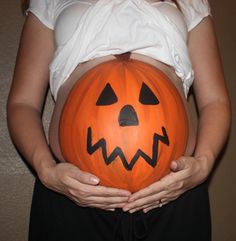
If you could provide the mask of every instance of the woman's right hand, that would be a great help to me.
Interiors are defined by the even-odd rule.
[[[89,173],[81,171],[81,170],[72,164],[68,163],[60,163],[50,167],[44,168],[44,169],[39,177],[44,185],[50,189],[65,195],[70,199],[80,206],[85,207],[93,207],[113,211],[117,208],[121,208],[127,203],[128,199],[131,194],[129,191],[121,189],[107,187],[99,185],[99,179],[95,176]]]

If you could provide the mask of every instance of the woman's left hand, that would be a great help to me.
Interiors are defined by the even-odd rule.
[[[147,212],[155,208],[160,207],[178,198],[182,194],[188,190],[198,185],[206,180],[210,172],[206,158],[182,157],[175,161],[172,161],[170,166],[171,172],[167,175],[158,181],[145,188],[140,190],[137,192],[132,194],[129,199],[127,204],[123,208],[124,211],[128,211],[131,213],[141,210]]]

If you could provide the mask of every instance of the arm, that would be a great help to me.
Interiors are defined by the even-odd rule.
[[[7,106],[9,131],[14,142],[27,161],[33,167],[43,184],[49,188],[67,196],[80,206],[88,206],[101,208],[109,210],[122,206],[124,201],[127,201],[128,192],[127,191],[104,187],[97,185],[99,181],[98,178],[88,173],[83,172],[73,165],[68,163],[62,163],[58,164],[54,161],[48,146],[42,124],[41,115],[46,93],[48,87],[49,69],[49,65],[54,53],[54,42],[53,31],[44,26],[34,15],[29,14],[24,26],[21,39],[14,75]]]
[[[42,165],[51,166],[55,165],[47,144],[41,121],[41,113],[48,85],[48,78],[49,72],[48,67],[53,55],[54,50],[53,41],[53,34],[51,30],[43,26],[39,22],[34,16],[30,14],[25,23],[22,34],[19,48],[13,80],[7,103],[8,121],[9,130],[13,140],[20,151],[27,160],[37,172],[40,172]]]
[[[226,87],[222,65],[212,20],[209,18],[204,21],[201,25],[190,33],[189,38],[189,50],[195,73],[195,81],[193,86],[200,117],[199,122],[197,143],[194,155],[196,158],[201,157],[204,166],[207,173],[210,172],[218,155],[227,139],[230,126],[231,112],[229,96]]]
[[[205,181],[208,177],[211,171],[215,161],[227,138],[230,125],[230,118],[231,114],[229,97],[226,88],[221,61],[216,39],[213,24],[211,17],[207,17],[195,28],[189,34],[189,51],[195,73],[194,91],[196,96],[197,104],[200,116],[198,129],[197,142],[193,157],[182,157],[177,160],[172,161],[171,166],[171,173],[163,178],[159,181],[140,191],[132,195],[129,200],[130,203],[122,209],[132,212],[142,209],[146,212],[159,206],[161,200],[163,205],[178,198],[181,194]]]

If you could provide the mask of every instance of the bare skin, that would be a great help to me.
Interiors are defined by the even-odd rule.
[[[204,19],[194,30],[189,33],[189,50],[195,72],[194,90],[200,115],[198,132],[196,139],[191,127],[189,146],[184,156],[172,162],[171,167],[172,172],[159,181],[133,194],[126,190],[104,187],[99,185],[99,178],[89,173],[85,173],[69,163],[56,164],[49,149],[42,126],[41,113],[48,84],[49,71],[48,66],[52,59],[54,51],[54,45],[53,32],[47,28],[33,15],[29,14],[24,27],[17,59],[16,67],[7,106],[9,129],[14,142],[27,161],[32,165],[43,184],[49,188],[65,195],[80,206],[95,207],[107,210],[112,210],[122,207],[124,211],[134,212],[138,210],[148,211],[158,206],[161,199],[164,205],[178,198],[181,194],[206,180],[212,170],[215,160],[227,137],[230,123],[230,104],[226,88],[220,59],[211,18]],[[54,151],[58,155],[55,133],[57,126],[60,111],[68,91],[81,74],[84,65],[84,71],[92,62],[78,66],[66,85],[61,88],[53,115],[50,138]],[[182,94],[180,81],[174,74],[173,70],[167,66],[154,61],[158,68],[162,68],[171,79]],[[149,57],[142,61],[153,61]]]
[[[71,89],[81,76],[90,69],[94,67],[98,64],[116,58],[116,57],[112,55],[108,55],[108,56],[97,58],[83,63],[78,66],[73,72],[69,78],[61,87],[58,93],[57,98],[50,125],[49,136],[50,145],[54,153],[60,161],[65,161],[61,153],[59,144],[58,131],[61,112],[67,97]],[[154,66],[164,72],[169,78],[178,90],[182,98],[183,102],[185,106],[186,112],[188,114],[189,124],[189,136],[185,154],[189,156],[192,155],[195,146],[196,138],[196,134],[194,128],[188,108],[187,101],[184,95],[183,91],[182,82],[180,78],[176,75],[173,68],[165,64],[158,61],[147,56],[135,53],[131,53],[130,58],[133,59],[137,59],[150,64]]]
[[[140,191],[132,195],[129,199],[129,203],[123,207],[124,211],[134,212],[140,210],[147,212],[154,208],[164,205],[178,198],[180,195],[203,182],[207,179],[213,167],[215,161],[219,153],[227,138],[230,125],[230,119],[231,113],[230,102],[225,83],[222,65],[216,38],[213,23],[211,17],[207,17],[196,27],[189,34],[189,51],[195,73],[195,79],[193,87],[196,98],[198,110],[200,116],[199,120],[197,138],[193,156],[183,156],[171,163],[171,168],[172,172],[159,181]]]

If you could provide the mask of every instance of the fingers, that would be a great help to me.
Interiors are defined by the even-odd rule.
[[[153,184],[133,194],[132,195],[129,200],[129,202],[132,202],[138,199],[144,198],[144,197],[152,195],[154,193],[159,193],[165,190],[165,185],[162,181],[161,179],[160,181]]]
[[[178,172],[176,171],[184,170],[186,167],[187,163],[185,158],[183,157],[179,158],[178,160],[172,161],[170,167],[173,172]]]
[[[77,182],[73,181],[73,179],[71,180],[71,184],[75,189],[79,187],[77,186],[80,185],[80,190],[81,188],[83,192],[90,193],[94,196],[113,197],[126,197],[131,195],[131,193],[129,191],[121,189],[106,187],[102,186],[98,186],[94,187],[95,184],[96,186],[99,182],[99,178],[89,173],[81,171],[78,168],[78,171],[72,176]],[[88,185],[93,185],[91,186],[86,186]],[[79,185],[78,183],[79,181]]]
[[[163,192],[156,193],[150,196],[148,196],[141,198],[129,203],[123,207],[123,211],[127,211],[131,212],[131,210],[137,210],[142,209],[145,205],[148,206],[154,203],[159,203],[160,200],[165,196],[166,196],[166,191],[161,191]]]
[[[147,212],[153,209],[165,205],[170,202],[176,199],[185,192],[195,186],[199,183],[199,174],[201,170],[198,163],[195,158],[191,157],[182,157],[175,161],[172,161],[171,166],[171,172],[160,180],[156,182],[148,187],[141,190],[131,195],[128,201],[128,204],[123,207],[123,211],[129,211],[130,213],[135,212],[139,210],[144,210],[142,211]]]
[[[85,189],[84,191],[81,187],[81,189],[74,190],[76,189],[70,191],[70,194],[81,201],[81,202],[94,203],[96,202],[108,205],[115,203],[114,204],[128,201],[128,196],[120,196],[116,195],[113,193],[106,194],[106,196],[102,193],[97,193],[97,197],[96,194],[95,196],[93,191]]]
[[[128,199],[131,194],[129,191],[115,188],[111,188],[97,185],[95,186],[81,183],[76,180],[71,178],[68,190],[69,190],[69,194],[71,197],[78,205],[83,206],[96,207],[106,209],[122,208],[128,201]]]
[[[131,194],[131,192],[126,190],[114,188],[101,186],[97,186],[96,188],[93,188],[93,194],[96,196],[114,197],[129,197]]]
[[[175,173],[170,173],[160,180],[141,190],[131,195],[130,199],[129,197],[129,202],[132,202],[136,200],[144,198],[151,195],[160,193],[164,191],[168,191],[170,189],[174,189],[170,186],[173,185],[175,185],[177,183],[177,179],[178,179]]]
[[[169,202],[160,202],[162,203],[152,205],[148,207],[144,208],[143,207],[143,212],[146,213],[153,209],[158,208],[160,208],[167,204]]]
[[[95,197],[93,196],[85,198],[81,197],[82,196],[78,197],[76,194],[72,199],[80,206],[87,207],[94,207],[98,208],[107,209],[122,208],[127,202],[128,197],[112,197],[108,198],[100,197]]]
[[[172,197],[159,198],[155,200],[154,200],[151,202],[144,203],[144,204],[139,206],[135,206],[129,210],[130,213],[137,212],[135,211],[143,210],[144,214],[145,213],[155,208],[160,208],[169,203],[177,199],[180,195],[178,194],[179,195],[170,196]]]
[[[171,173],[163,178],[159,181],[153,184],[148,187],[143,189],[132,195],[129,199],[128,204],[123,207],[123,210],[126,211],[132,212],[143,209],[158,205],[160,201],[160,200],[164,200],[166,204],[167,203],[175,199],[181,195],[185,190],[184,183],[184,181],[186,174],[185,172],[179,172],[175,173]]]
[[[77,204],[81,206],[88,207],[96,207],[108,210],[112,210],[115,208],[123,207],[128,200],[128,198],[131,194],[129,191],[115,188],[111,188],[105,187],[99,185],[99,179],[95,176],[89,173],[81,171],[80,169],[69,163],[60,163],[51,169],[47,179],[47,186],[51,189],[65,195],[70,199]]]
[[[185,191],[188,183],[187,181],[191,178],[192,172],[191,167],[193,162],[184,158],[181,158],[172,162],[171,165],[172,172],[164,177],[160,180],[145,188],[131,195],[130,191],[114,188],[106,187],[99,185],[100,179],[91,173],[84,172],[76,167],[65,164],[61,165],[61,170],[57,169],[60,177],[60,189],[71,199],[76,203],[81,206],[94,207],[112,211],[116,208],[121,208],[125,211],[133,212],[141,209],[146,212],[160,205],[160,200],[162,200],[161,206],[175,199]]]
[[[97,185],[95,186],[82,183],[74,179],[71,179],[69,184],[72,189],[78,192],[79,192],[80,195],[88,196],[101,197],[128,197],[132,194],[129,191],[121,189],[108,187]]]
[[[71,176],[75,179],[81,183],[91,185],[97,185],[99,182],[100,181],[99,178],[94,175],[87,172],[82,171],[78,169],[76,171],[75,169]]]

